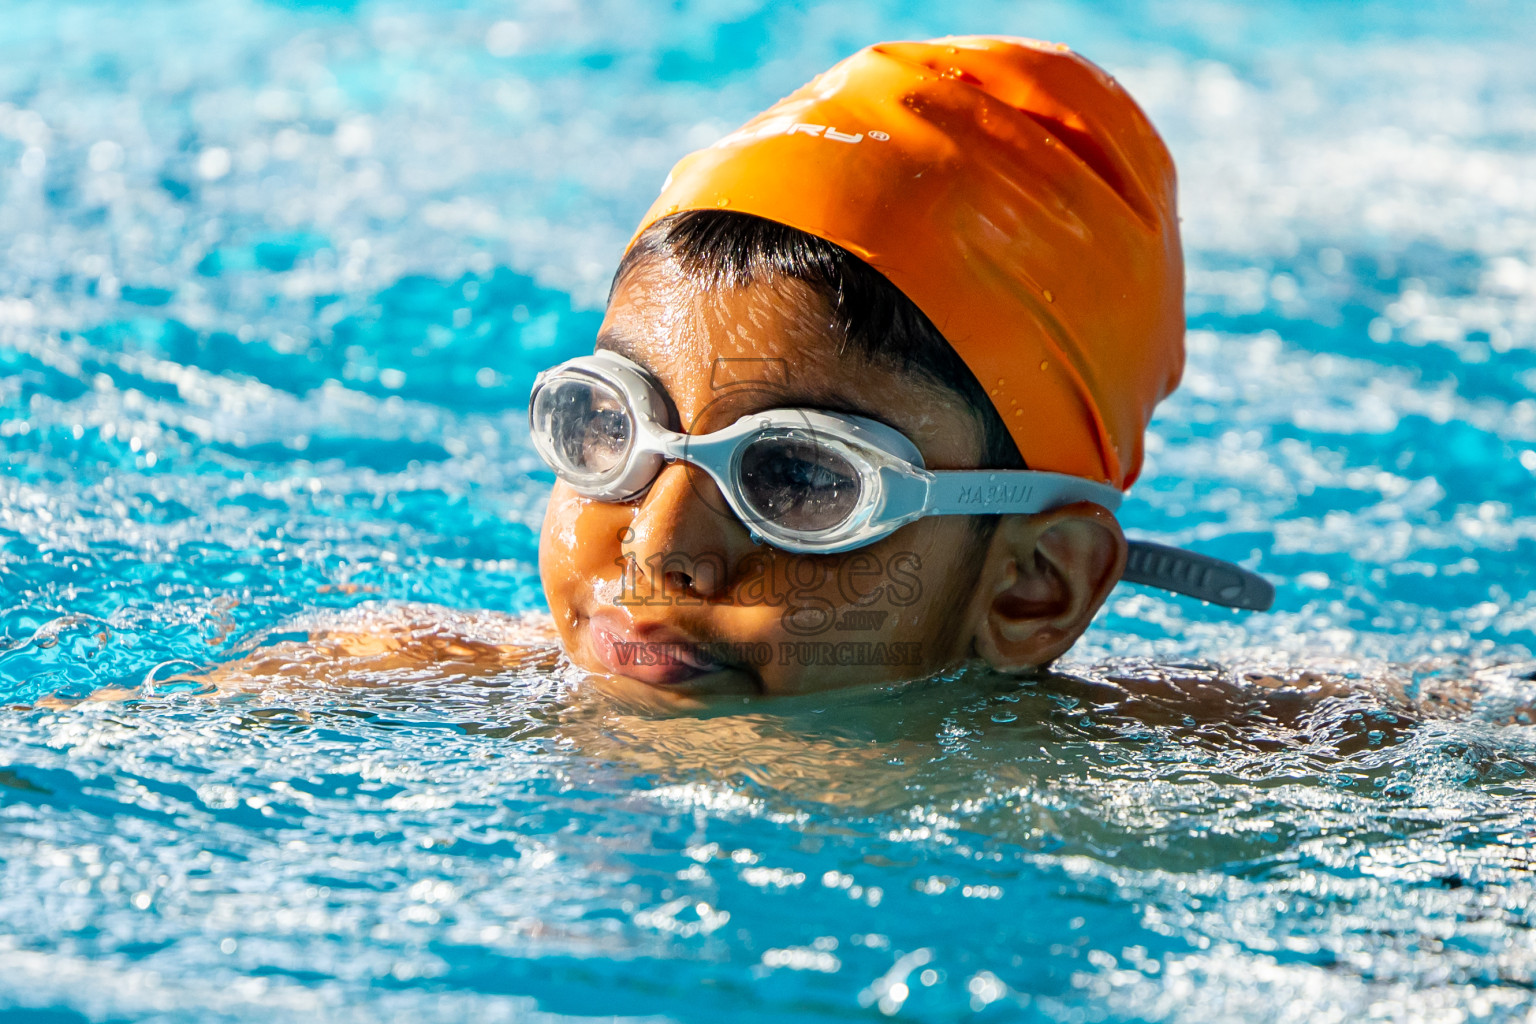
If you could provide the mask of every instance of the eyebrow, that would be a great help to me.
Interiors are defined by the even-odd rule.
[[[595,341],[594,350],[606,350],[621,355],[638,364],[653,377],[659,376],[639,351],[635,341],[622,331],[610,326],[600,331]]]
[[[795,409],[800,408],[858,416],[875,421],[896,430],[902,430],[878,410],[842,400],[840,395],[832,398],[808,395],[800,396],[791,393],[764,409]],[[652,377],[675,410],[675,400],[652,365],[646,360],[636,340],[621,330],[609,326],[599,333],[594,344],[595,350],[611,351],[635,362]],[[722,395],[735,390],[751,390],[750,385],[735,385],[719,389]]]

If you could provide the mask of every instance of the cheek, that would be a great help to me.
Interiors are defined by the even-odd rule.
[[[975,563],[971,530],[965,519],[929,519],[908,526],[870,549],[881,567],[880,576],[871,578],[882,588],[878,607],[891,609],[882,625],[890,635],[923,643],[925,660],[931,664],[946,662],[968,646],[968,638],[963,635],[974,590]],[[867,591],[869,583],[856,588]]]
[[[608,582],[620,577],[621,537],[629,527],[634,511],[632,506],[592,501],[577,494],[564,483],[556,483],[544,518],[539,545],[539,569],[544,592],[554,619],[563,632],[573,627],[577,613],[588,614],[593,596]]]
[[[971,641],[967,626],[973,586],[956,574],[974,572],[970,531],[965,521],[929,521],[914,524],[870,547],[843,555],[804,561],[798,577],[785,573],[784,603],[755,638],[772,641],[779,658],[764,678],[770,692],[794,693],[918,677],[949,668],[968,656]]]

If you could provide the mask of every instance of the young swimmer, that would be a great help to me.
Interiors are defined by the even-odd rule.
[[[1112,511],[1140,470],[1142,435],[1155,404],[1177,384],[1183,360],[1182,267],[1170,156],[1142,112],[1108,75],[1061,47],[1020,39],[970,37],[868,47],[728,136],[679,162],[619,265],[595,352],[541,374],[529,406],[533,441],[559,475],[540,536],[540,570],[553,621],[390,606],[361,606],[301,641],[271,643],[209,677],[225,691],[311,683],[397,687],[530,670],[545,679],[564,657],[596,688],[653,709],[697,709],[706,694],[790,694],[929,676],[967,665],[1031,675],[1068,698],[1149,721],[1302,723],[1324,700],[1378,700],[1399,725],[1469,710],[1482,684],[1357,665],[1344,672],[1245,668],[1108,670],[1095,680],[1039,672],[1078,640],[1112,588],[1124,578],[1238,607],[1267,608],[1273,588],[1235,566],[1126,540]],[[724,732],[714,734],[723,764],[741,756]]]
[[[558,476],[540,542],[541,579],[566,652],[582,668],[689,691],[781,694],[930,675],[978,658],[1006,673],[1043,667],[1072,647],[1126,569],[1128,544],[1112,512],[1141,467],[1142,435],[1155,404],[1177,384],[1183,361],[1183,280],[1171,158],[1143,113],[1106,73],[1062,47],[1017,39],[970,37],[870,46],[675,168],[618,268],[595,353],[543,374],[531,400],[532,439]],[[1236,567],[1141,547],[1134,577],[1239,606],[1266,607],[1272,590]]]
[[[1183,275],[1171,156],[1141,110],[1107,74],[1062,46],[1006,37],[958,37],[869,46],[674,169],[619,264],[594,352],[542,373],[530,401],[532,441],[558,477],[542,528],[539,569],[561,647],[579,669],[680,694],[787,694],[924,677],[979,660],[1006,674],[1038,670],[1069,650],[1121,579],[1158,585],[1235,607],[1267,608],[1273,588],[1240,568],[1185,552],[1127,541],[1113,512],[1141,468],[1143,433],[1156,403],[1176,386],[1183,367]],[[445,639],[437,628],[376,621],[357,632],[332,631],[301,652],[282,644],[220,674],[228,680],[299,658],[301,676],[330,675],[326,652],[400,667],[444,657],[457,671],[505,665],[515,646]]]

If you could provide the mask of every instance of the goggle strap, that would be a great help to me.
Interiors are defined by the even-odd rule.
[[[1235,564],[1193,552],[1145,541],[1129,541],[1127,559],[1122,581],[1159,588],[1231,608],[1266,612],[1273,604],[1276,589],[1268,580]]]
[[[1124,495],[1115,487],[1075,476],[1031,470],[1006,471],[930,471],[931,481],[928,488],[927,513],[937,515],[972,514],[1030,514],[1083,501],[1094,502],[1114,512],[1120,505]]]
[[[1111,486],[1068,475],[1027,471],[930,471],[928,514],[1030,514],[1080,501],[1092,501],[1114,511],[1121,503],[1122,493]],[[1158,588],[1230,608],[1267,612],[1274,602],[1275,589],[1268,580],[1237,565],[1197,553],[1146,541],[1130,541],[1123,581]]]

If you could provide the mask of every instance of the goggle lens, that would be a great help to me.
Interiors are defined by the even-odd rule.
[[[754,515],[784,531],[818,534],[840,526],[856,511],[862,490],[862,477],[857,467],[826,443],[790,434],[766,434],[751,441],[742,452],[739,465],[739,483],[742,501]]]
[[[628,405],[618,391],[598,379],[581,374],[567,373],[547,382],[535,396],[531,418],[535,439],[557,473],[576,485],[597,485],[624,468],[634,440],[634,427]]]

